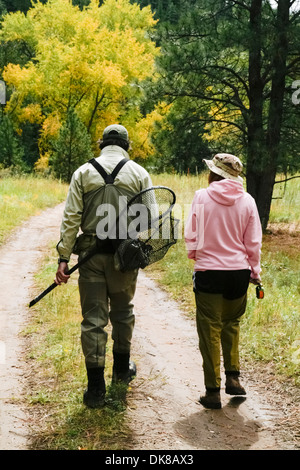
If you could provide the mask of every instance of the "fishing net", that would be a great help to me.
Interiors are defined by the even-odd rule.
[[[126,239],[120,241],[115,254],[115,265],[116,269],[124,272],[135,269],[144,268],[149,265],[162,259],[172,245],[176,243],[178,236],[177,232],[178,220],[173,217],[173,208],[176,200],[174,192],[167,187],[157,186],[143,191],[129,201],[126,213],[126,219],[121,217],[119,221],[119,231],[124,233],[125,223],[127,228],[127,235]]]

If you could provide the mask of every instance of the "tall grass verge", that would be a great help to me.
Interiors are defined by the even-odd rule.
[[[279,183],[275,185],[274,190],[273,196],[274,198],[270,215],[270,223],[294,223],[298,225],[300,222],[300,178],[296,178],[285,183]],[[284,181],[284,176],[280,177]],[[278,176],[278,181],[280,178]]]
[[[42,178],[35,176],[6,176],[0,178],[0,212],[1,216],[0,237],[0,246],[5,242],[11,231],[32,215],[37,215],[40,211],[64,201],[66,197],[68,186],[65,184],[53,179]]]

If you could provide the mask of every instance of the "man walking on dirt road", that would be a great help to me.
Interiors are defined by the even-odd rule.
[[[114,244],[107,238],[101,242],[100,251],[79,268],[79,288],[83,320],[81,326],[81,341],[87,371],[88,387],[84,394],[84,402],[88,407],[97,408],[104,405],[106,389],[104,375],[107,335],[105,328],[110,318],[112,326],[113,354],[113,381],[129,382],[134,376],[136,372],[135,364],[130,359],[130,348],[135,319],[132,302],[135,293],[138,270],[134,270],[123,273],[114,268]],[[129,158],[128,152],[130,144],[127,129],[120,125],[114,124],[107,127],[103,133],[103,139],[100,143],[101,152],[99,157],[82,165],[72,176],[61,227],[61,239],[57,246],[59,257],[59,265],[56,275],[56,284],[66,283],[69,278],[66,274],[71,253],[79,254],[79,260],[96,244],[99,227],[99,214],[104,212],[100,209],[110,207],[112,213],[118,214],[120,197],[124,196],[131,197],[152,185],[151,179],[147,171]],[[83,233],[76,239],[80,227]]]
[[[248,283],[260,284],[260,255],[262,236],[262,230],[255,201],[243,188],[243,181],[241,177],[242,163],[237,157],[230,154],[218,154],[211,160],[204,160],[210,171],[208,188],[196,191],[191,210],[185,229],[185,237],[189,258],[195,261],[193,278],[196,303],[196,316],[200,350],[202,356],[206,394],[200,398],[200,403],[207,408],[221,408],[220,389],[221,380],[220,371],[220,345],[221,343],[226,377],[225,392],[231,395],[245,395],[246,391],[239,382],[240,367],[239,362],[239,321],[246,308]]]

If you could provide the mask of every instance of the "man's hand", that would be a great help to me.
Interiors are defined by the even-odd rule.
[[[56,277],[54,281],[56,284],[60,285],[63,283],[67,283],[70,277],[70,275],[65,274],[68,270],[68,264],[65,262],[61,262],[58,267],[56,274]]]

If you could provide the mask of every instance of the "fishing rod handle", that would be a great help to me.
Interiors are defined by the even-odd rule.
[[[41,299],[53,290],[59,284],[54,283],[49,286],[49,287],[33,300],[30,302],[29,307],[31,307],[41,300]]]

